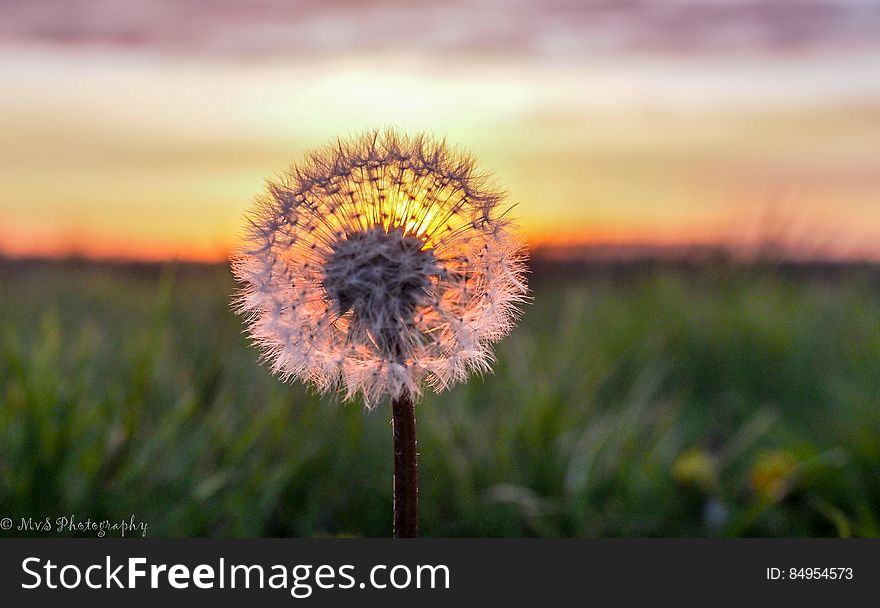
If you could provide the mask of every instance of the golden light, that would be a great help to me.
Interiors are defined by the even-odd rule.
[[[419,193],[420,204],[413,197],[404,196],[399,198],[394,206],[394,212],[383,225],[388,232],[393,226],[404,226],[404,235],[419,237],[425,237],[427,248],[427,232],[435,216],[435,212],[425,200],[426,193],[423,188]],[[418,214],[413,208],[417,204],[423,208]]]
[[[236,244],[239,218],[269,170],[281,171],[298,155],[336,133],[393,124],[405,130],[442,133],[483,160],[509,192],[532,244],[563,250],[570,246],[633,243],[638,245],[735,244],[765,229],[767,211],[783,208],[778,197],[795,188],[789,213],[801,226],[796,247],[848,257],[880,258],[877,164],[880,128],[871,78],[878,54],[866,52],[832,72],[823,58],[651,64],[633,60],[594,66],[561,65],[554,69],[510,63],[450,62],[440,65],[387,56],[380,63],[350,56],[310,62],[289,61],[242,63],[187,61],[175,63],[117,60],[90,53],[38,54],[21,52],[0,57],[0,71],[7,75],[0,107],[0,251],[9,255],[58,255],[223,261]],[[364,167],[361,188],[382,188],[388,198],[362,221],[389,227],[392,222],[432,247],[451,221],[440,208],[422,216],[419,202],[447,196],[433,180],[407,174],[398,195],[398,175],[374,175],[383,181],[369,182],[369,168]],[[62,102],[44,92],[49,89],[68,91]],[[841,86],[825,86],[825,76]]]

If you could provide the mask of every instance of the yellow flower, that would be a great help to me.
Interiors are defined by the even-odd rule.
[[[772,500],[779,500],[789,489],[799,461],[790,453],[784,450],[762,451],[757,457],[751,469],[750,480],[753,491],[760,497]]]
[[[692,448],[681,453],[673,464],[672,472],[673,476],[679,483],[696,486],[705,489],[709,489],[716,484],[716,467],[715,462],[711,455],[699,448]]]

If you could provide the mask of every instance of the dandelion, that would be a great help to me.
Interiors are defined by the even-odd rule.
[[[232,260],[233,274],[243,286],[236,296],[236,311],[243,315],[250,334],[277,376],[312,383],[321,393],[338,392],[350,400],[360,395],[369,409],[388,397],[392,404],[395,457],[395,536],[416,535],[417,479],[413,399],[426,387],[439,392],[475,373],[489,372],[493,357],[491,346],[511,330],[526,297],[524,241],[516,234],[503,193],[494,188],[487,174],[478,171],[472,158],[424,135],[409,137],[390,130],[372,132],[315,150],[269,185],[248,218],[244,246]]]

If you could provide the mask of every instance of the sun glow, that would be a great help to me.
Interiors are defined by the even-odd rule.
[[[340,177],[330,181],[326,186],[326,192],[334,202],[326,210],[330,216],[329,221],[335,234],[350,230],[354,225],[363,231],[380,225],[386,233],[396,230],[402,230],[402,235],[416,237],[423,241],[423,249],[433,248],[444,233],[452,233],[461,229],[466,220],[462,213],[466,200],[455,180],[418,175],[406,170],[392,176],[369,166],[353,172],[351,176]],[[439,201],[445,203],[439,213],[432,201]]]
[[[826,61],[763,60],[759,62],[609,62],[588,70],[580,65],[541,66],[511,62],[419,61],[385,56],[378,61],[347,57],[310,61],[215,62],[190,60],[171,63],[85,53],[25,53],[0,55],[0,71],[6,75],[0,110],[0,252],[12,255],[86,255],[92,257],[223,259],[237,245],[239,218],[269,172],[284,170],[304,152],[334,134],[387,125],[440,134],[479,157],[500,179],[532,244],[624,242],[672,244],[743,239],[746,232],[764,230],[769,209],[797,219],[800,241],[822,241],[880,259],[880,213],[875,203],[880,192],[880,120],[875,108],[879,93],[866,73],[876,65],[876,54],[832,71]],[[420,210],[419,203],[444,185],[418,176],[372,175],[367,166],[357,188],[381,189],[386,198],[361,217],[362,225],[401,229],[435,248],[439,234],[481,219]],[[65,90],[63,102],[44,91]]]
[[[425,248],[430,246],[429,239],[435,235],[428,233],[436,214],[426,201],[426,191],[421,188],[416,198],[404,196],[398,199],[397,203],[393,205],[394,210],[382,224],[387,232],[397,227],[403,227],[403,236],[412,236],[422,238],[425,242]]]

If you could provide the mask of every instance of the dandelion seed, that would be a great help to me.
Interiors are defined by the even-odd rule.
[[[439,392],[475,372],[487,372],[493,360],[491,346],[510,331],[526,293],[523,240],[514,232],[501,195],[475,167],[474,160],[424,136],[408,137],[390,131],[371,133],[312,152],[297,167],[271,183],[250,217],[245,246],[232,261],[234,275],[244,286],[237,296],[236,309],[245,316],[249,332],[276,374],[286,380],[293,378],[313,383],[321,392],[341,390],[347,399],[361,393],[367,407],[373,407],[384,397],[397,398],[409,391],[417,396],[425,385]]]
[[[268,186],[249,217],[244,246],[232,260],[233,274],[244,285],[237,295],[236,310],[245,317],[249,333],[281,379],[297,379],[314,384],[321,392],[340,391],[348,400],[360,394],[369,409],[387,396],[392,402],[395,445],[395,535],[416,535],[415,512],[417,485],[413,400],[426,386],[439,392],[475,373],[489,372],[493,357],[491,346],[511,330],[526,296],[524,240],[515,233],[502,193],[493,187],[487,175],[478,171],[472,158],[425,136],[409,137],[390,131],[376,131],[314,151]]]

